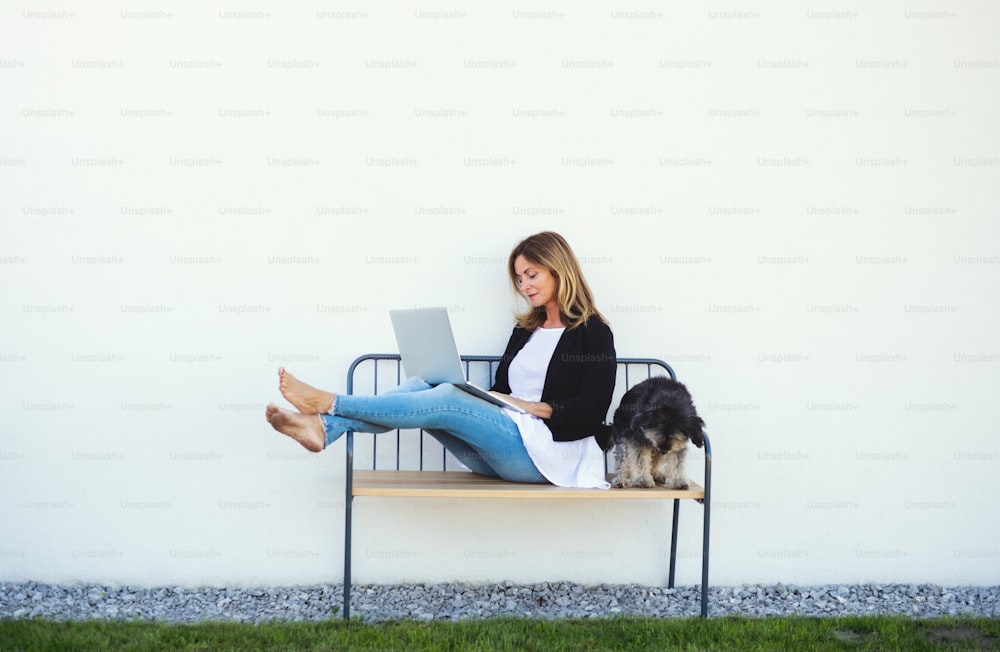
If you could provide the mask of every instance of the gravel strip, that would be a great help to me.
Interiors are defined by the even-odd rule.
[[[151,620],[188,623],[211,620],[256,623],[271,621],[311,621],[328,619],[339,614],[342,606],[342,585],[265,588],[142,588],[95,585],[52,585],[29,583],[0,583],[0,618],[45,618],[57,620]],[[355,586],[352,595],[352,616],[371,622],[399,619],[422,620],[456,620],[511,616],[542,618],[595,617],[638,615],[666,617],[698,616],[700,612],[700,590],[697,586],[671,589],[629,585],[585,586],[567,583],[463,585],[452,584]],[[710,616],[741,615],[756,617],[788,615],[819,616],[902,614],[918,618],[962,615],[1000,617],[1000,587],[950,587],[894,584],[834,585],[806,587],[779,584],[767,586],[717,587],[709,590]]]

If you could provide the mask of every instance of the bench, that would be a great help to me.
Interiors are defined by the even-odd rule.
[[[551,485],[519,484],[482,476],[463,470],[448,470],[449,454],[432,438],[421,430],[415,451],[401,453],[404,434],[398,430],[377,435],[364,434],[371,439],[370,468],[355,468],[355,432],[345,432],[346,449],[344,577],[343,618],[350,619],[351,589],[352,515],[355,498],[447,498],[529,500],[673,500],[668,579],[668,588],[674,587],[680,500],[695,500],[703,505],[701,597],[701,617],[707,617],[711,480],[711,446],[707,435],[704,441],[704,485],[693,483],[686,490],[622,488],[602,489],[563,488]],[[347,393],[352,395],[359,384],[364,383],[370,395],[397,385],[403,380],[399,354],[366,354],[356,359],[348,370]],[[661,360],[642,358],[618,358],[618,376],[611,414],[627,389],[651,376],[666,375],[676,379],[673,369]],[[462,356],[467,378],[483,386],[490,387],[500,356]],[[416,457],[415,469],[402,468]],[[611,454],[605,457],[605,468],[609,469]],[[427,437],[434,443],[425,447]],[[440,452],[440,459],[430,449]],[[391,447],[386,455],[385,444]]]

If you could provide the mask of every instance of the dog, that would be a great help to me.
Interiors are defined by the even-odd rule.
[[[631,388],[623,397],[613,416],[612,433],[618,470],[613,486],[650,488],[659,485],[672,489],[687,489],[689,485],[685,465],[688,441],[700,448],[704,445],[704,422],[697,412],[690,393],[684,385],[665,376],[657,376],[645,380]]]

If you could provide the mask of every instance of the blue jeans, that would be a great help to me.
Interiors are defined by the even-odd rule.
[[[469,394],[451,384],[432,386],[419,378],[411,378],[394,389],[376,396],[337,395],[332,415],[320,415],[324,425],[327,447],[348,430],[379,433],[395,429],[424,429],[473,472],[514,482],[529,483],[543,483],[548,482],[534,465],[522,442],[521,435],[514,421],[504,414],[504,409]]]

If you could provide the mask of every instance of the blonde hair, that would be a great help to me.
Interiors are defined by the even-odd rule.
[[[603,322],[608,322],[596,308],[592,293],[581,271],[578,260],[567,241],[558,233],[547,231],[527,237],[515,246],[508,258],[508,271],[515,294],[522,296],[514,266],[516,258],[522,256],[531,263],[544,267],[555,276],[557,283],[556,299],[563,323],[571,329],[585,323],[589,318],[596,316]],[[546,318],[545,307],[533,307],[529,305],[526,311],[516,314],[517,326],[532,330],[542,326]]]

